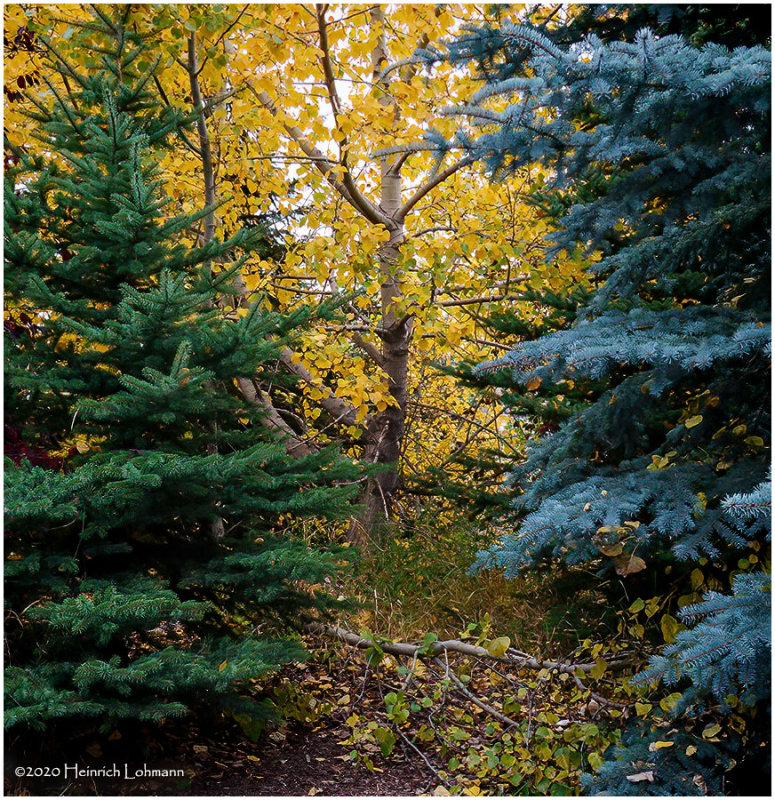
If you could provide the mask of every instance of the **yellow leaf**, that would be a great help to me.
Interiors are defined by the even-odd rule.
[[[650,742],[649,749],[650,752],[654,752],[661,749],[672,747],[675,743],[671,741],[665,741],[659,740],[659,741]]]
[[[710,723],[703,729],[702,734],[702,738],[709,740],[715,737],[721,730],[721,726],[717,723]]]
[[[687,429],[691,429],[701,423],[703,419],[702,415],[696,415],[687,419],[684,424]]]
[[[534,391],[534,390],[538,389],[542,382],[542,378],[533,378],[526,384],[526,388],[530,391]]]
[[[510,646],[511,642],[509,636],[502,636],[504,637],[499,637],[485,644],[486,648],[490,654],[497,658],[503,657]]]
[[[681,624],[672,616],[669,614],[664,614],[660,620],[660,624],[664,639],[667,644],[671,644],[675,639],[682,628]]]
[[[254,291],[258,286],[260,282],[260,276],[256,274],[252,274],[244,276],[243,280],[248,291]]]
[[[219,665],[218,670],[218,672],[222,672],[227,666],[229,661],[225,660]]]
[[[635,707],[636,714],[639,716],[644,716],[650,712],[652,708],[652,704],[647,702],[636,702]]]

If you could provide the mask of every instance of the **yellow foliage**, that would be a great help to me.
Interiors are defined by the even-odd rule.
[[[196,35],[202,93],[213,106],[207,122],[219,180],[218,236],[225,238],[243,224],[245,217],[275,213],[288,220],[284,254],[279,261],[254,258],[245,263],[243,279],[248,292],[265,291],[284,309],[316,304],[333,293],[354,295],[341,322],[316,322],[307,328],[292,360],[308,369],[314,380],[302,383],[308,419],[322,418],[317,403],[331,393],[355,406],[357,425],[349,434],[359,436],[370,414],[396,404],[384,373],[350,336],[353,327],[377,349],[385,312],[413,314],[407,439],[402,453],[416,472],[447,460],[454,449],[500,447],[516,433],[491,397],[488,402],[430,367],[432,359],[477,362],[495,355],[477,317],[499,306],[531,319],[541,311],[517,298],[520,291],[550,286],[554,291],[582,282],[583,262],[571,254],[547,268],[540,261],[548,223],[520,198],[538,168],[525,169],[515,180],[493,183],[477,166],[459,170],[430,191],[407,213],[396,271],[400,281],[394,305],[387,309],[381,293],[380,250],[391,235],[384,225],[370,221],[356,203],[346,202],[331,184],[352,178],[365,202],[380,207],[382,180],[378,150],[418,142],[430,126],[450,137],[459,123],[439,113],[479,88],[471,69],[439,64],[429,71],[405,66],[376,81],[372,59],[383,35],[390,60],[408,58],[419,45],[431,46],[467,24],[483,20],[480,6],[400,4],[382,7],[388,23],[381,28],[368,6],[329,6],[325,16],[333,87],[328,85],[318,25],[306,6],[288,4],[222,5],[132,5],[131,25],[147,37],[160,61],[157,75],[167,101],[190,113],[189,79],[184,69],[188,36]],[[200,158],[180,141],[165,155],[162,165],[175,212],[193,212],[204,205]],[[71,62],[88,70],[96,58],[69,34],[74,21],[90,18],[84,6],[34,6],[34,22]],[[403,163],[401,202],[406,204],[437,168],[432,153],[416,153]],[[30,121],[19,113],[23,104],[6,102],[6,126],[13,141],[30,141]],[[6,61],[6,84],[30,70],[30,58],[21,52]],[[4,7],[6,30],[11,32],[30,22],[22,6]],[[331,167],[325,177],[315,164],[318,158],[328,159]],[[61,74],[48,70],[45,74],[61,89]],[[273,107],[257,100],[267,95]]]

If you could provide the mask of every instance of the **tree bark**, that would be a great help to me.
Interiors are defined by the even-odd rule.
[[[410,315],[395,312],[403,299],[403,272],[400,265],[400,250],[405,238],[405,228],[402,213],[402,180],[397,156],[382,155],[380,159],[380,210],[392,223],[388,228],[391,237],[378,250],[378,264],[381,281],[381,365],[388,379],[389,391],[393,401],[385,410],[374,414],[368,423],[365,435],[363,459],[366,463],[381,465],[382,471],[368,481],[361,501],[365,509],[360,518],[351,525],[350,538],[357,543],[363,543],[391,519],[399,483],[398,463],[405,426],[409,364],[409,349],[412,333],[412,320]],[[384,26],[384,9],[377,5],[371,12],[372,25],[382,29],[372,56],[374,82],[384,90],[378,101],[385,106],[394,105],[394,123],[399,121],[398,110],[389,93],[388,79],[382,72],[389,61]]]

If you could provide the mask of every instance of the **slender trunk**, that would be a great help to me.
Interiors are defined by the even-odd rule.
[[[381,282],[381,311],[382,367],[388,378],[389,390],[394,402],[383,411],[375,413],[367,426],[363,458],[365,462],[382,465],[382,471],[368,482],[362,501],[365,511],[351,529],[351,538],[360,543],[379,530],[381,521],[388,522],[394,508],[395,496],[399,486],[398,463],[406,416],[409,349],[412,332],[412,321],[410,316],[396,310],[403,298],[403,272],[400,266],[400,250],[405,238],[405,228],[400,216],[402,181],[399,169],[395,169],[395,157],[382,156],[380,160],[381,180],[380,211],[395,224],[389,227],[390,236],[377,253]],[[382,32],[372,55],[374,81],[382,84],[384,91],[379,102],[386,106],[394,105],[395,111],[394,122],[399,123],[398,110],[390,96],[387,80],[378,78],[389,60],[384,33],[384,10],[380,5],[372,9],[372,24],[381,28]]]

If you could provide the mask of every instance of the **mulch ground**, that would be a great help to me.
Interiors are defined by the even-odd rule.
[[[294,725],[280,743],[269,742],[259,749],[257,762],[252,762],[246,771],[234,764],[221,775],[204,774],[194,780],[186,794],[199,795],[269,795],[282,796],[309,795],[352,796],[367,795],[382,796],[419,794],[428,787],[429,777],[403,757],[392,758],[371,772],[364,766],[342,759],[348,751],[337,743],[347,736],[347,731],[336,726],[313,731],[310,726]]]
[[[97,748],[87,745],[81,756],[71,754],[55,760],[62,771],[69,764],[68,778],[14,777],[14,770],[21,765],[20,757],[6,757],[6,796],[75,795],[166,796],[298,796],[313,795],[336,796],[414,796],[428,790],[432,776],[398,752],[388,760],[383,760],[371,771],[347,758],[348,749],[337,743],[348,737],[347,729],[335,724],[316,726],[294,722],[256,743],[247,741],[238,726],[226,722],[206,732],[193,722],[185,726],[176,726],[162,738],[149,738],[144,748],[145,754],[131,757],[117,747]],[[117,777],[91,776],[76,778],[72,766],[78,764],[81,769],[111,768],[114,762],[121,775]],[[144,765],[153,770],[184,770],[184,777],[127,777],[143,771]],[[43,758],[27,759],[23,765],[56,766]]]
[[[348,757],[351,747],[341,744],[351,733],[344,721],[351,711],[343,704],[314,722],[300,722],[290,718],[272,726],[254,743],[234,720],[223,715],[208,721],[199,716],[169,721],[161,727],[141,725],[125,726],[108,736],[95,734],[70,738],[60,733],[55,740],[46,742],[33,736],[23,740],[6,739],[5,796],[231,796],[414,796],[431,791],[437,783],[425,764],[413,752],[404,752],[399,742],[389,759],[373,753],[373,771]],[[345,681],[352,683],[351,696],[362,693],[362,665],[338,670],[335,680],[320,663],[296,666],[288,677],[295,683],[305,680],[329,686],[341,695]],[[59,775],[16,776],[17,768],[59,769]],[[145,770],[183,770],[183,775],[162,776],[145,774]],[[75,776],[75,766],[90,773]],[[94,774],[100,768],[119,774]]]

